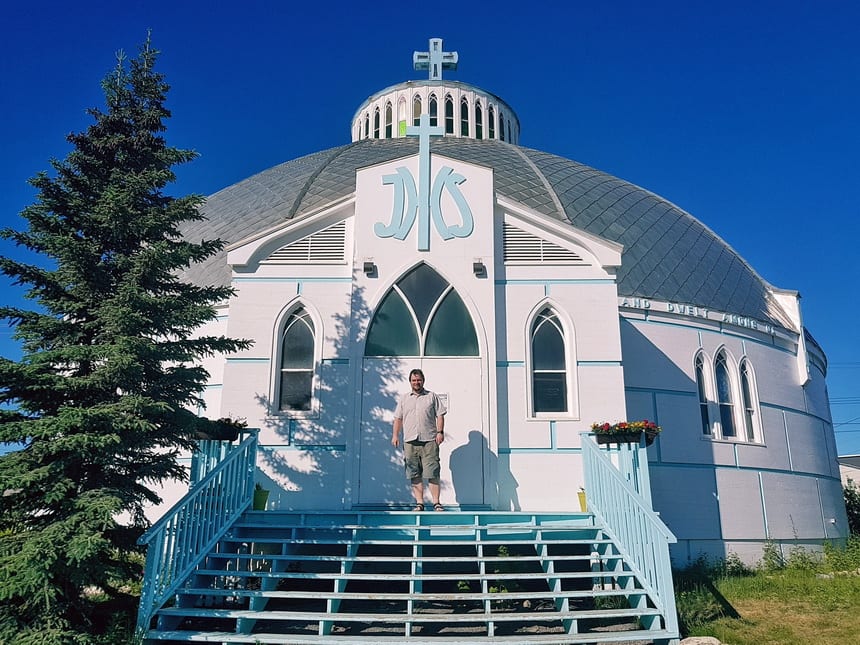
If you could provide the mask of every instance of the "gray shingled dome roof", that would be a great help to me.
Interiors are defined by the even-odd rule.
[[[618,295],[689,304],[757,319],[793,329],[790,319],[775,301],[766,282],[724,241],[690,214],[649,191],[582,164],[555,155],[498,141],[445,137],[431,140],[431,150],[447,157],[492,168],[498,194],[548,216],[623,245],[622,266],[618,273]],[[417,153],[419,143],[413,138],[381,140],[369,139],[312,154],[275,166],[210,196],[202,210],[207,220],[188,224],[182,232],[191,239],[221,238],[228,245],[288,220],[310,213],[355,191],[355,170]],[[223,252],[191,268],[184,277],[199,283],[228,285],[231,276]]]

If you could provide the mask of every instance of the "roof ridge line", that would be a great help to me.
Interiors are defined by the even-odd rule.
[[[554,188],[550,183],[548,179],[528,155],[527,156],[521,147],[512,144],[512,147],[516,152],[528,165],[535,173],[538,177],[551,197],[554,204],[560,216],[560,220],[571,222]]]
[[[299,207],[311,186],[318,176],[338,157],[343,154],[346,150],[355,146],[361,142],[352,142],[339,147],[335,148],[331,155],[327,157],[324,163],[320,164],[318,168],[309,176],[302,187],[298,192],[295,199],[288,212],[287,219],[293,219],[298,211]]]

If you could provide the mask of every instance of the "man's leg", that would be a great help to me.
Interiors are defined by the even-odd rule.
[[[417,504],[424,504],[424,490],[423,481],[421,477],[411,479],[411,488],[413,496]],[[432,492],[432,483],[431,485],[431,494]],[[437,491],[437,499],[438,497],[438,490]],[[438,489],[438,483],[436,488]]]
[[[440,480],[437,478],[432,478],[428,480],[428,485],[432,501],[434,505],[439,504],[440,502]]]

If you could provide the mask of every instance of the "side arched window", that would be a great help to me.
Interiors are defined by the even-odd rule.
[[[566,361],[567,357],[564,329],[557,315],[551,308],[546,307],[536,316],[530,331],[532,407],[535,414],[541,413],[568,412],[568,371]]]
[[[423,262],[404,275],[385,295],[370,324],[365,350],[365,356],[478,356],[478,339],[472,319],[462,299],[449,283],[437,272]]]
[[[364,138],[369,138],[370,136],[370,119],[369,114],[365,114],[364,125]]]
[[[278,386],[278,409],[287,412],[306,412],[312,409],[315,363],[315,330],[313,322],[305,309],[301,307],[291,313],[287,318],[280,336],[280,366]]]
[[[743,359],[740,366],[740,374],[741,392],[744,415],[744,423],[747,442],[756,442],[758,422],[756,390],[754,377],[750,363],[747,359]]]
[[[734,413],[734,403],[735,399],[732,382],[728,365],[728,359],[724,351],[720,351],[716,356],[714,365],[716,388],[720,414],[721,434],[723,438],[733,438],[737,436]]]
[[[707,389],[705,377],[705,362],[703,354],[699,353],[696,357],[695,362],[695,376],[697,388],[698,401],[700,413],[702,433],[704,435],[711,435],[711,428],[709,406],[707,395]]]
[[[430,94],[428,104],[429,122],[430,126],[438,126],[438,103],[437,98],[435,94]]]
[[[476,139],[483,139],[483,110],[480,101],[477,101],[475,108],[475,127]]]
[[[378,139],[380,134],[380,114],[378,106],[374,111],[374,119],[373,138]]]
[[[491,105],[488,109],[488,139],[495,139],[495,108]]]

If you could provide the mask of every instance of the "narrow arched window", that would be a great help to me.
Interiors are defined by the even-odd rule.
[[[435,94],[431,94],[429,98],[428,107],[429,105],[429,122],[431,126],[438,126],[438,102]]]
[[[724,438],[729,437],[736,437],[736,430],[734,418],[734,400],[732,383],[728,366],[728,360],[725,352],[721,351],[716,357],[714,366],[715,370],[715,378],[720,415],[721,433]]]
[[[468,100],[464,97],[461,101],[460,110],[461,136],[469,137],[469,107]]]
[[[461,297],[441,275],[423,262],[404,275],[385,295],[369,326],[365,351],[365,356],[478,356],[478,341],[473,321]]]
[[[495,139],[495,111],[493,106],[489,106],[488,111],[488,139]]]
[[[364,138],[369,138],[370,136],[370,118],[368,113],[365,114],[364,125]]]
[[[286,321],[281,335],[280,358],[280,377],[278,387],[279,409],[283,411],[310,411],[313,397],[313,388],[315,360],[314,346],[315,334],[313,322],[304,308],[299,308],[290,314]]]
[[[373,137],[378,139],[380,134],[380,114],[378,106],[374,111],[374,122]]]
[[[454,108],[454,103],[451,95],[446,95],[445,100],[445,134],[454,134],[455,129]]]
[[[415,127],[419,126],[420,122],[420,117],[422,110],[422,100],[420,95],[415,95],[413,99],[412,122]]]
[[[392,138],[392,123],[393,119],[392,106],[390,102],[387,102],[385,106],[385,138],[388,139]]]
[[[475,135],[477,139],[483,139],[483,110],[480,101],[477,101],[475,108]]]
[[[407,102],[405,97],[401,97],[398,102],[397,129],[398,136],[406,136],[406,131],[408,115],[407,108]]]
[[[708,398],[707,400],[705,375],[704,358],[701,353],[696,356],[695,363],[695,377],[696,381],[702,431],[703,435],[711,435],[711,429]]]
[[[756,441],[756,406],[754,394],[754,381],[751,367],[748,360],[744,359],[741,363],[740,369],[741,391],[744,414],[744,420],[746,436],[747,441],[752,442]]]
[[[533,413],[556,412],[567,412],[568,406],[567,371],[564,330],[558,317],[552,309],[548,307],[541,311],[535,319],[530,332]]]
[[[502,141],[506,141],[505,130],[505,124],[504,117],[500,112],[499,117],[499,139]]]

